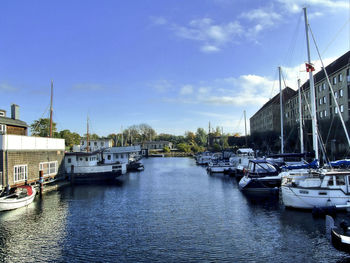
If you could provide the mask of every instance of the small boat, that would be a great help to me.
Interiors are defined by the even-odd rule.
[[[141,163],[137,161],[134,161],[130,162],[127,166],[127,170],[130,171],[140,171],[144,170],[144,165]]]
[[[334,220],[331,216],[327,215],[326,216],[326,231],[331,240],[333,246],[337,249],[346,252],[350,253],[350,229],[348,224],[344,221],[343,220],[340,224],[340,228],[336,227],[334,224]]]
[[[272,162],[264,159],[257,159],[253,160],[249,160],[248,168],[245,172],[245,175],[241,179],[239,183],[239,188],[244,192],[255,194],[276,194],[279,192],[279,188],[281,184],[280,170],[279,166]]]
[[[36,194],[36,191],[34,187],[28,185],[24,185],[13,189],[13,192],[6,196],[0,198],[0,211],[12,210],[15,209],[26,206],[33,202],[34,199]]]

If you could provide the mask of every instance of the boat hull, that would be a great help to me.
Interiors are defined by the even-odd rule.
[[[281,183],[281,182],[280,178],[270,178],[272,177],[266,178],[251,178],[246,176],[241,179],[239,183],[239,187],[242,191],[247,193],[259,195],[274,194],[278,194],[279,192],[279,187]]]
[[[16,199],[11,200],[10,198],[1,198],[0,201],[0,211],[5,211],[12,210],[26,206],[32,203],[34,199],[36,194],[36,191],[33,187],[33,191],[32,195],[27,197]]]
[[[109,181],[113,181],[118,177],[122,175],[120,171],[112,171],[108,172],[103,172],[97,173],[99,172],[91,173],[79,173],[69,174],[71,182],[75,184],[85,183],[102,182]]]
[[[345,193],[340,190],[316,189],[304,189],[296,187],[286,186],[281,187],[282,194],[282,198],[283,204],[287,207],[301,209],[311,209],[321,207],[327,207],[346,206],[350,199],[350,195]]]

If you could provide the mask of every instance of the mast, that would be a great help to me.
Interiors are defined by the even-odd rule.
[[[247,141],[247,133],[246,118],[246,112],[244,109],[244,116],[245,130],[245,142],[246,146],[248,146]]]
[[[281,137],[281,154],[285,153],[284,152],[284,147],[283,126],[283,97],[282,92],[281,75],[281,67],[278,67],[279,71],[279,80],[280,98],[280,121]]]
[[[315,94],[314,81],[313,76],[312,69],[308,69],[309,73],[310,92],[311,110],[312,126],[313,144],[313,149],[315,153],[315,159],[317,160],[319,159],[318,148],[318,139],[317,124],[316,111],[315,98],[316,98]],[[311,65],[310,49],[309,44],[309,37],[308,33],[309,31],[308,26],[307,13],[306,8],[303,8],[304,11],[305,25],[306,36],[307,48],[308,64]]]
[[[302,118],[302,109],[301,98],[301,94],[300,79],[298,79],[298,91],[299,107],[299,125],[300,141],[300,150],[302,154],[304,152],[303,135]]]
[[[122,148],[124,146],[123,143],[124,145],[123,131],[123,126],[121,126],[121,144]]]
[[[209,120],[209,127],[208,138],[208,142],[207,143],[209,148],[210,144],[210,137],[211,125]]]
[[[89,151],[89,118],[87,115],[87,147],[86,148],[88,153]]]
[[[50,122],[49,133],[49,137],[52,138],[52,123],[53,107],[53,80],[51,80],[51,92],[50,107]]]

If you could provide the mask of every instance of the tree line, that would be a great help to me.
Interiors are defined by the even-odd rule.
[[[205,129],[199,128],[194,132],[190,131],[186,131],[184,135],[177,135],[162,133],[158,134],[150,125],[142,123],[144,124],[133,125],[125,129],[120,133],[112,133],[105,137],[101,137],[96,134],[89,134],[90,139],[108,138],[113,140],[113,146],[127,146],[141,143],[148,141],[168,141],[172,143],[178,151],[189,153],[201,152],[207,150],[219,151],[223,149],[229,148],[235,145],[243,146],[245,141],[239,138],[238,133],[233,136],[229,134],[224,134],[221,128],[217,127],[208,134]],[[56,124],[54,121],[52,127],[53,133],[53,137],[65,139],[65,142],[67,149],[71,149],[75,145],[79,145],[82,138],[86,138],[87,134],[81,135],[68,129],[57,131]],[[31,134],[32,136],[49,137],[49,119],[45,118],[42,118],[35,121],[30,125]],[[165,148],[164,151],[169,151],[170,149]]]

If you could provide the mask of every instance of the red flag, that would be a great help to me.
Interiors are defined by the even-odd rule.
[[[306,71],[308,72],[312,71],[310,72],[315,71],[315,69],[311,63],[309,64],[310,63],[305,63],[306,67]]]

